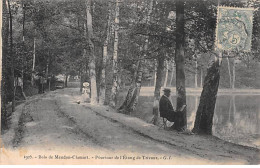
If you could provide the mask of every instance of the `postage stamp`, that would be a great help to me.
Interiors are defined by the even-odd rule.
[[[216,47],[218,50],[233,51],[244,51],[249,52],[251,49],[252,30],[253,28],[253,13],[254,9],[252,8],[243,8],[229,7],[219,6],[218,9],[217,23],[216,32]]]

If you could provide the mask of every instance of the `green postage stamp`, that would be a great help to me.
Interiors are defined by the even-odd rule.
[[[219,6],[218,9],[217,23],[216,32],[216,48],[219,50],[224,51],[244,51],[249,52],[251,48],[252,31],[253,25],[253,15],[254,9],[252,8],[245,8],[227,7]]]

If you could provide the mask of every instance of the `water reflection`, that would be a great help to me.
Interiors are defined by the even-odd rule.
[[[237,143],[242,144],[254,146],[260,146],[258,141],[259,137],[259,110],[260,108],[258,100],[259,100],[259,96],[237,96],[234,95],[230,96],[218,96],[218,102],[214,117],[213,133],[218,136],[226,140]]]
[[[213,121],[213,134],[225,140],[240,144],[252,146],[256,146],[260,147],[259,140],[259,133],[260,135],[259,126],[259,117],[260,105],[259,103],[260,95],[218,95],[216,103],[215,111]],[[153,116],[152,114],[153,96],[140,96],[139,101],[136,112],[133,112],[132,115],[140,118],[148,122],[151,122]],[[199,104],[199,96],[195,95],[187,95],[187,126],[189,129],[193,129],[197,109]],[[174,107],[176,107],[176,96],[171,96]],[[122,101],[124,99],[118,99]]]

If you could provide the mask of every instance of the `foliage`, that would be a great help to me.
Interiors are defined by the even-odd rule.
[[[31,79],[32,70],[34,38],[36,39],[36,67],[35,69],[37,73],[46,73],[48,64],[48,76],[60,74],[74,75],[87,74],[88,55],[82,55],[85,48],[88,52],[88,42],[86,38],[86,9],[85,0],[57,0],[53,1],[43,0],[10,0],[13,19],[13,47],[15,74],[16,77],[24,76],[24,83],[27,85]],[[146,18],[149,4],[149,0],[123,0],[120,4],[119,45],[118,54],[121,76],[125,77],[121,82],[130,83],[134,76],[140,56],[146,54],[145,61],[145,69],[143,77],[146,83],[150,83],[155,70],[155,60],[165,58],[173,62],[175,54],[175,40],[176,35],[175,28],[175,1],[170,1],[154,0],[154,5],[151,17],[151,22],[146,25]],[[214,49],[215,31],[218,1],[220,5],[242,7],[253,7],[257,9],[254,13],[254,21],[253,30],[252,49],[252,53],[225,53],[223,54],[241,62],[237,66],[239,72],[237,87],[259,87],[259,85],[254,83],[254,76],[257,72],[258,63],[260,59],[260,0],[237,0],[233,1],[229,0],[185,0],[185,47],[186,73],[191,73],[188,75],[188,86],[193,86],[192,83],[194,76],[195,66],[194,61],[198,60],[199,67],[205,75],[205,70],[211,53]],[[96,71],[101,72],[102,48],[105,39],[109,6],[112,11],[112,18],[114,18],[115,2],[111,0],[111,6],[108,5],[109,1],[99,0],[92,0],[92,6],[93,26],[94,34],[93,39],[95,47]],[[9,17],[5,8],[3,19],[3,30],[5,34],[3,37],[3,87],[5,95],[4,101],[9,103],[12,99],[11,90],[12,82],[10,79],[11,72],[10,68],[12,64],[9,45],[10,45],[8,25]],[[110,60],[113,50],[113,19],[111,19],[112,25],[110,30],[111,36],[108,46],[108,53]],[[221,73],[225,76],[220,77],[225,81],[219,83],[221,87],[225,87],[229,79],[225,73]],[[146,36],[149,36],[149,47],[145,54],[143,47]],[[23,20],[25,21],[23,30]],[[225,71],[226,65],[222,71]],[[246,85],[245,80],[249,82]]]

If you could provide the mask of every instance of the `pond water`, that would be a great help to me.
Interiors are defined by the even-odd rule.
[[[260,133],[259,124],[260,116],[259,118],[260,108],[260,95],[222,95],[218,95],[215,110],[213,121],[213,135],[225,140],[239,144],[256,147],[260,148],[259,137]],[[153,96],[140,96],[136,111],[131,114],[131,115],[142,119],[150,123],[153,117],[152,111],[153,101]],[[187,123],[188,129],[192,129],[194,125],[195,118],[200,96],[196,95],[187,95]],[[176,95],[171,96],[174,107],[176,107]],[[121,104],[123,101],[123,97],[120,96],[118,104]]]

